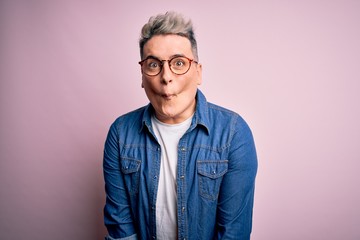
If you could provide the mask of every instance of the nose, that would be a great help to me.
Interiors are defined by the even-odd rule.
[[[161,74],[161,82],[164,84],[168,84],[172,82],[172,79],[173,75],[169,65],[168,61],[164,61],[162,70],[160,74]]]

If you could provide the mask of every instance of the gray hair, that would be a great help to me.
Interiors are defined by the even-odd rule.
[[[195,60],[199,61],[198,60],[197,44],[191,20],[186,20],[183,16],[178,13],[174,12],[166,12],[165,14],[161,14],[154,16],[149,19],[148,23],[144,25],[141,31],[141,36],[139,42],[141,59],[143,59],[143,50],[144,46],[148,40],[150,40],[153,36],[158,35],[173,34],[185,37],[190,41],[192,50]]]

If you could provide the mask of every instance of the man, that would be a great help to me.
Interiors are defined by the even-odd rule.
[[[250,239],[255,179],[257,168],[257,158],[253,138],[249,127],[239,115],[231,111],[207,102],[203,94],[198,88],[202,81],[202,65],[198,62],[197,45],[191,23],[175,12],[168,12],[151,18],[142,30],[140,42],[142,85],[150,102],[148,105],[119,117],[110,128],[105,145],[103,166],[105,179],[106,203],[104,210],[105,222],[109,234],[105,239]]]

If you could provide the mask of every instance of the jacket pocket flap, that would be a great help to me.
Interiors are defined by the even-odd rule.
[[[218,178],[222,176],[227,172],[228,168],[228,160],[207,160],[203,161],[198,161],[197,164],[198,169],[198,173],[204,176],[214,179]]]
[[[124,174],[128,174],[136,172],[139,170],[141,162],[141,160],[134,159],[128,158],[122,158],[121,161],[121,170]]]

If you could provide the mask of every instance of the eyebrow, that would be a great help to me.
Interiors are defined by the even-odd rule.
[[[153,59],[160,60],[158,57],[151,55],[147,56],[142,60],[150,59]]]
[[[185,55],[183,54],[175,54],[171,56],[170,59],[177,57],[185,57]]]
[[[155,59],[160,61],[164,61],[160,59],[160,58],[153,55],[148,55],[150,56],[145,57],[143,60],[151,58],[151,59]],[[185,57],[185,55],[183,54],[176,54],[172,55],[168,58],[171,59],[177,57]]]

